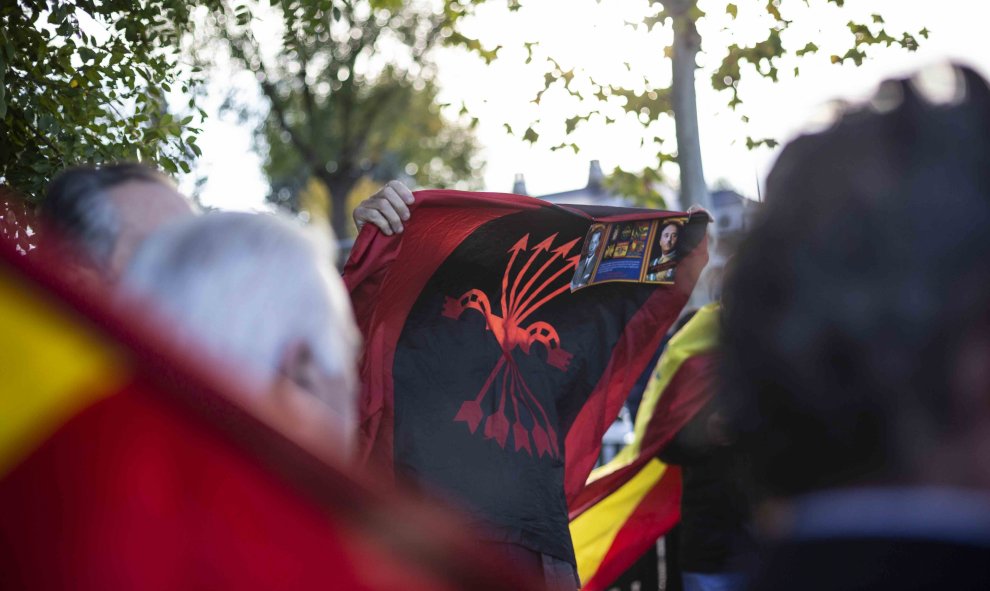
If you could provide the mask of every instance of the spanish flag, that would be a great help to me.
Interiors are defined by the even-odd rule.
[[[6,240],[0,242],[0,587],[40,589],[480,589],[530,588],[507,571],[497,573],[453,517],[396,495],[387,496],[307,452],[231,400],[232,378],[202,364],[195,355],[170,347],[165,336],[149,333],[140,318],[109,309],[99,295],[82,297],[62,281],[58,265],[19,254]]]
[[[719,309],[717,304],[709,304],[701,309],[671,340],[647,386],[635,423],[634,440],[609,463],[593,471],[586,487],[571,506],[570,526],[579,572],[585,591],[597,591],[606,588],[628,568],[661,536],[678,522],[681,489],[679,469],[662,463],[655,456],[711,397],[718,328]]]

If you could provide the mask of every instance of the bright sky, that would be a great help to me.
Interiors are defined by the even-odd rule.
[[[696,82],[705,173],[709,186],[724,182],[755,199],[776,152],[765,148],[749,151],[745,146],[745,136],[772,137],[785,142],[822,117],[833,99],[860,100],[869,96],[880,79],[904,75],[920,67],[950,59],[969,64],[990,78],[990,41],[985,28],[990,19],[990,3],[980,0],[847,0],[845,9],[824,6],[824,0],[811,0],[812,10],[795,1],[784,2],[784,16],[795,22],[784,38],[785,48],[798,49],[811,40],[822,49],[818,55],[788,63],[777,85],[752,78],[739,90],[744,103],[735,113],[726,106],[730,95],[712,90],[709,79],[723,48],[731,43],[750,44],[765,36],[764,0],[736,0],[740,10],[736,21],[724,13],[725,1],[699,0],[708,17],[700,24],[703,42]],[[647,77],[656,88],[669,85],[670,68],[661,51],[670,40],[659,27],[652,33],[630,29],[624,21],[637,19],[646,0],[529,0],[519,12],[509,13],[501,2],[488,3],[463,27],[466,34],[479,37],[488,46],[501,45],[505,48],[491,67],[459,51],[445,51],[437,57],[443,100],[458,105],[463,101],[480,121],[477,133],[485,158],[484,187],[496,191],[510,191],[515,173],[524,173],[531,195],[577,188],[586,184],[589,159],[599,159],[606,172],[618,165],[629,171],[650,164],[655,151],[640,147],[641,125],[626,118],[607,126],[603,122],[584,124],[568,141],[576,141],[581,151],[549,149],[562,141],[563,119],[581,107],[568,97],[547,96],[539,107],[529,102],[543,83],[542,59],[527,67],[522,42],[539,40],[537,55],[544,53],[565,61],[561,66],[586,68],[598,79],[629,84]],[[210,117],[199,143],[205,153],[195,172],[209,179],[201,191],[205,203],[222,208],[245,209],[262,208],[267,190],[258,155],[252,151],[251,131],[231,118]],[[848,20],[867,21],[872,13],[882,13],[890,31],[930,29],[930,37],[915,54],[898,49],[879,50],[861,67],[831,65],[827,56],[849,46]],[[534,118],[544,118],[540,139],[533,147],[506,132],[502,124],[508,123],[520,134]],[[673,149],[673,123],[661,121],[657,124]],[[251,90],[253,81],[244,77],[229,82]],[[793,65],[800,65],[801,76],[790,75]],[[191,190],[192,175],[182,183]],[[207,105],[209,113],[216,110],[217,102]]]

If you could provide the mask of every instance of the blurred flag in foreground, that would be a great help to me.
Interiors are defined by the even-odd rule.
[[[719,310],[717,303],[702,307],[685,326],[672,337],[648,384],[636,418],[634,440],[609,463],[593,471],[586,487],[572,503],[570,527],[584,591],[596,591],[607,588],[654,543],[678,522],[680,507],[680,473],[677,467],[666,465],[655,456],[710,398],[717,341]]]
[[[303,589],[511,589],[528,586],[509,572],[496,573],[451,517],[395,495],[384,496],[303,450],[231,401],[228,389],[237,381],[203,365],[195,355],[169,347],[167,340],[146,330],[139,317],[118,315],[96,298],[70,293],[53,266],[19,254],[7,241],[0,243],[0,587],[42,589]]]
[[[511,543],[570,562],[573,554],[567,529],[567,501],[580,491],[597,458],[603,433],[615,418],[636,378],[645,370],[663,336],[685,304],[707,259],[705,236],[708,215],[625,208],[556,205],[520,195],[427,191],[417,193],[413,213],[402,234],[388,237],[368,227],[359,236],[344,273],[367,346],[362,365],[362,453],[427,488],[464,503],[483,523],[498,526],[484,534],[494,541]],[[675,225],[676,244],[660,244],[661,229]]]

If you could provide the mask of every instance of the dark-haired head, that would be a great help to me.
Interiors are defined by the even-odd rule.
[[[752,451],[756,480],[766,495],[791,495],[817,489],[867,483],[937,481],[958,483],[990,478],[955,448],[963,440],[990,440],[990,377],[990,333],[990,88],[974,71],[954,67],[955,91],[935,101],[911,80],[884,83],[874,103],[849,112],[827,131],[799,138],[784,149],[768,179],[766,204],[752,231],[739,248],[727,278],[724,293],[722,390],[742,442]],[[953,467],[942,460],[955,456]]]
[[[144,236],[159,222],[192,210],[170,179],[155,169],[139,163],[120,163],[98,167],[83,166],[66,169],[50,183],[39,211],[44,221],[61,238],[81,250],[83,262],[114,277],[126,261],[119,254],[122,242],[130,243]]]

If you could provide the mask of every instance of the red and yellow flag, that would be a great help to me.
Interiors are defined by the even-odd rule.
[[[232,401],[236,381],[203,364],[197,355],[172,348],[163,335],[150,334],[139,317],[108,309],[99,296],[85,297],[72,293],[57,275],[59,266],[29,261],[0,239],[0,548],[0,587],[43,589],[292,589],[296,588],[367,589],[511,589],[529,586],[507,572],[497,573],[451,516],[396,495],[386,496],[315,457]]]
[[[585,591],[605,589],[628,568],[662,535],[671,529],[679,520],[680,473],[678,468],[666,465],[655,456],[710,398],[714,358],[717,341],[719,309],[716,303],[702,308],[671,340],[647,386],[636,418],[634,440],[610,462],[592,472],[586,487],[572,505],[570,525],[579,572]]]

